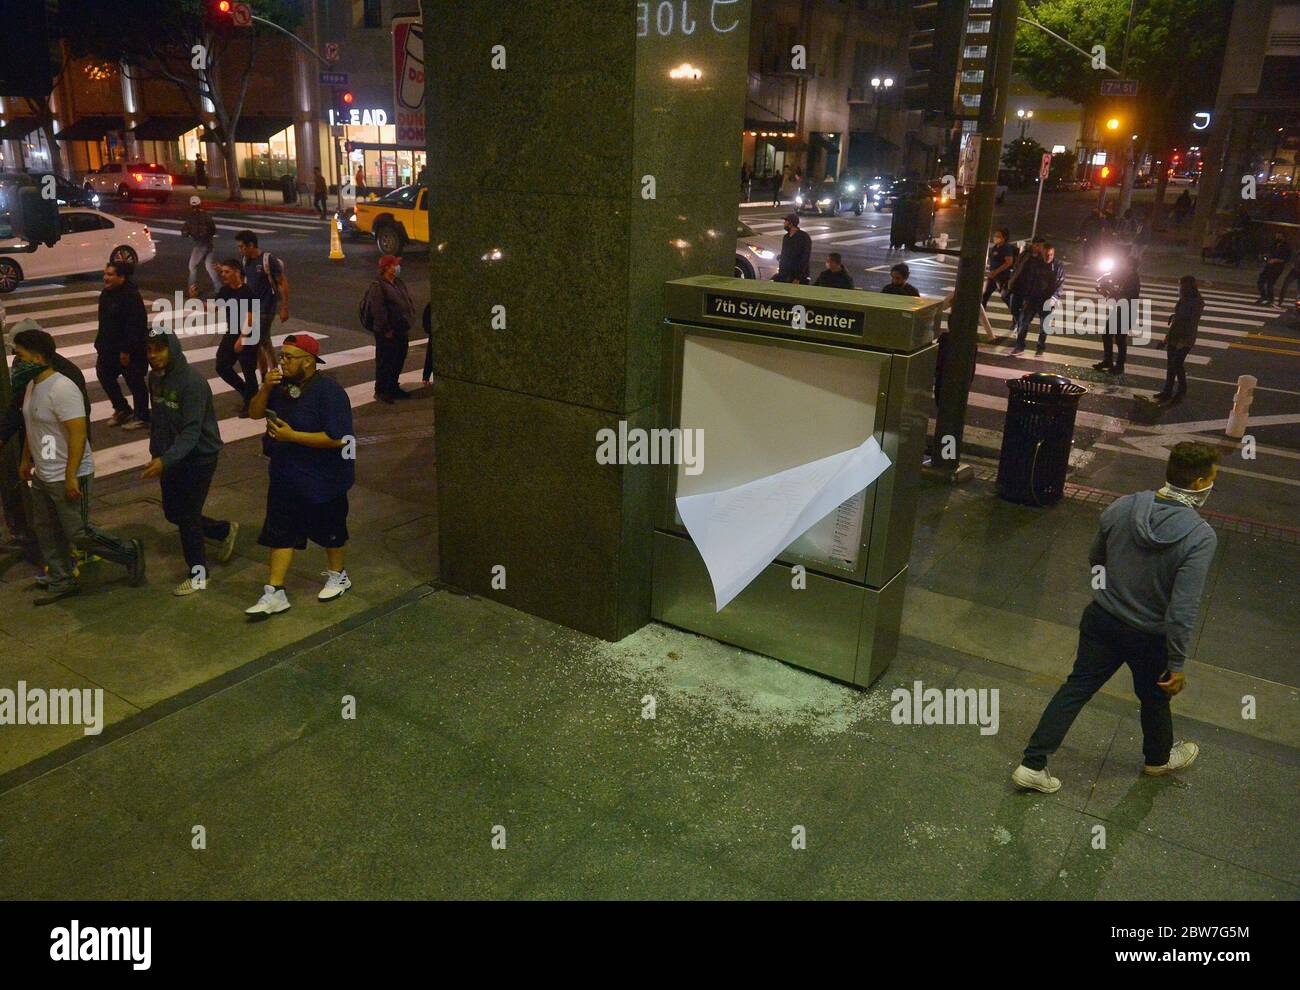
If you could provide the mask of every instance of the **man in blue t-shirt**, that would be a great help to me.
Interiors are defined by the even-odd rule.
[[[343,563],[347,540],[348,492],[355,481],[355,448],[350,401],[345,389],[332,379],[317,373],[317,363],[323,363],[316,337],[298,333],[285,338],[278,368],[272,369],[250,404],[250,417],[267,419],[264,450],[270,460],[266,516],[258,542],[270,549],[270,574],[262,596],[245,614],[259,620],[289,609],[284,583],[295,549],[305,549],[308,539],[325,548],[328,562],[327,580],[317,599],[326,602],[341,596],[352,586]]]
[[[277,314],[283,323],[289,319],[288,283],[281,260],[260,249],[256,233],[249,230],[241,230],[236,235],[236,242],[242,259],[242,273],[252,298],[258,300],[260,317],[259,336],[257,343],[257,366],[264,380],[274,365],[272,338],[272,327]]]

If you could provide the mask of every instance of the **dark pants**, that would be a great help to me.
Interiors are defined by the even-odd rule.
[[[433,347],[431,335],[429,335],[426,344],[422,376],[423,381],[428,381],[432,378],[433,360]]]
[[[1147,765],[1162,766],[1168,762],[1173,741],[1170,699],[1157,684],[1167,665],[1165,636],[1142,632],[1121,621],[1094,602],[1083,612],[1076,660],[1072,672],[1048,704],[1024,753],[1023,764],[1031,770],[1044,770],[1049,756],[1058,749],[1080,710],[1123,664],[1130,666],[1135,692],[1140,702],[1144,757]]]
[[[1165,394],[1181,396],[1185,393],[1187,388],[1185,366],[1186,359],[1190,351],[1191,347],[1179,348],[1170,347],[1167,352],[1167,375],[1164,390]]]
[[[164,470],[160,480],[162,503],[165,519],[178,527],[183,553],[192,577],[196,575],[196,568],[203,568],[197,575],[206,577],[205,539],[224,540],[229,533],[230,522],[211,519],[203,515],[202,511],[217,464],[216,456],[209,459],[186,458]]]
[[[1117,370],[1123,369],[1125,365],[1129,335],[1122,333],[1113,333],[1109,331],[1103,335],[1103,363]],[[1118,362],[1113,361],[1113,354],[1116,349],[1118,354]]]
[[[376,392],[378,396],[395,395],[401,390],[398,382],[409,348],[409,339],[404,335],[396,335],[391,339],[377,334],[375,339],[376,351]]]
[[[327,198],[325,192],[317,192],[314,196],[313,203],[314,207],[318,210],[322,218],[325,218],[327,214]]]
[[[1002,291],[1002,287],[993,278],[986,281],[984,292],[982,298],[982,305],[986,310],[990,299],[995,292]]]
[[[1035,318],[1039,318],[1040,323],[1037,343],[1039,347],[1046,347],[1046,337],[1045,326],[1042,319],[1044,306],[1047,299],[1025,298],[1022,303],[1018,319],[1016,347],[1023,347],[1029,330]]]
[[[149,422],[149,394],[146,381],[147,363],[143,356],[133,356],[126,367],[121,366],[118,351],[104,351],[97,354],[96,375],[116,413],[131,412],[118,381],[119,376],[125,379],[132,395],[135,418],[145,422]]]
[[[214,364],[218,376],[240,395],[246,404],[255,395],[258,389],[256,376],[257,346],[245,339],[243,348],[237,354],[235,350],[236,335],[225,332],[219,342]],[[243,371],[242,377],[235,369],[236,365]]]
[[[1285,265],[1279,264],[1265,264],[1257,280],[1257,286],[1260,299],[1272,302],[1274,294],[1274,287]]]

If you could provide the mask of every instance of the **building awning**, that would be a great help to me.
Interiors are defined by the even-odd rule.
[[[288,116],[241,116],[235,128],[235,142],[262,143],[266,142],[273,136],[283,131],[293,124],[293,118]]]
[[[191,117],[181,116],[152,116],[134,129],[134,134],[137,140],[159,140],[168,141],[177,139],[183,134],[199,126],[198,122]]]
[[[55,135],[56,139],[63,141],[72,141],[83,140],[92,141],[101,139],[110,131],[125,129],[125,119],[121,116],[85,116],[66,126]]]
[[[797,126],[794,120],[785,120],[754,118],[746,117],[744,123],[744,129],[748,131],[785,134],[790,133],[797,133]]]
[[[37,118],[30,116],[12,116],[0,126],[0,140],[20,140],[39,127],[39,122]]]

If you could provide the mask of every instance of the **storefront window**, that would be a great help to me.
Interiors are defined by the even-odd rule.
[[[296,149],[292,125],[264,142],[236,144],[241,177],[268,180],[272,180],[285,175],[296,175]]]

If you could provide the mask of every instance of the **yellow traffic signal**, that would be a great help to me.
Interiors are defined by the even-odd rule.
[[[1106,123],[1107,128],[1113,131],[1118,130],[1120,125],[1120,122],[1118,118],[1110,118]]]

